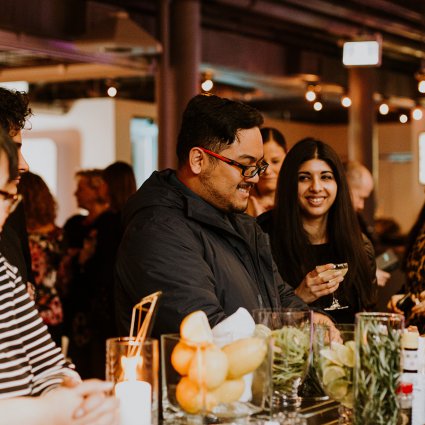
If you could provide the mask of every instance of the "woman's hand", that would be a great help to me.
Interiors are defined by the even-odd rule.
[[[388,302],[387,306],[388,310],[392,311],[392,312],[404,315],[404,312],[397,307],[397,303],[406,295],[404,294],[395,294],[397,295],[393,295]]]
[[[416,303],[416,305],[412,307],[411,314],[411,316],[425,316],[425,291],[424,291],[420,293],[418,298],[416,298],[417,305]]]
[[[113,383],[104,382],[97,380],[88,380],[71,388],[60,388],[52,391],[40,398],[40,402],[46,404],[46,411],[52,420],[52,422],[45,422],[60,425],[118,425],[119,419],[118,400],[114,397],[106,394],[113,388]]]
[[[335,292],[344,278],[342,272],[339,270],[334,270],[334,264],[328,264],[324,265],[316,266],[316,268],[309,272],[299,286],[295,290],[296,295],[308,304],[313,302],[321,297]]]

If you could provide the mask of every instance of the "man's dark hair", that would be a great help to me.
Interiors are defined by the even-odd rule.
[[[5,154],[8,161],[9,175],[9,181],[13,180],[17,178],[19,174],[18,167],[18,153],[16,144],[12,140],[8,134],[0,127],[0,152]]]
[[[14,91],[0,87],[0,125],[7,133],[16,132],[24,128],[27,117],[31,115],[32,111],[29,107],[29,98],[26,92]]]
[[[239,130],[248,129],[261,126],[263,122],[263,118],[259,111],[248,105],[213,95],[197,95],[190,100],[184,112],[176,150],[180,167],[188,160],[190,150],[195,146],[203,147],[218,153],[225,149],[237,140],[237,133]]]

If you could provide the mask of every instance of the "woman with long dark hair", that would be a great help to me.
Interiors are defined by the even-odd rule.
[[[259,217],[258,222],[270,236],[275,259],[282,277],[294,287],[297,295],[312,306],[324,309],[331,307],[334,295],[343,308],[328,311],[336,321],[342,323],[353,322],[355,313],[372,307],[375,301],[376,286],[375,271],[376,267],[373,248],[369,240],[362,235],[351,202],[349,190],[341,161],[335,151],[328,145],[311,137],[300,141],[290,150],[284,161],[279,175],[275,209]],[[348,271],[345,276],[333,266],[340,263],[348,263]]]

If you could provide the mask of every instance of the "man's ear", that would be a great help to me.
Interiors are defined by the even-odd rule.
[[[197,147],[195,147],[190,150],[188,162],[192,172],[195,174],[200,174],[202,170],[206,165],[206,161],[205,156],[202,151],[202,150]]]

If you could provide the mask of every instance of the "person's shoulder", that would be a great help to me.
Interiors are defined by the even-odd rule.
[[[273,211],[275,210],[270,210],[260,215],[256,218],[257,224],[261,227],[263,231],[269,234],[272,232],[273,228]]]

